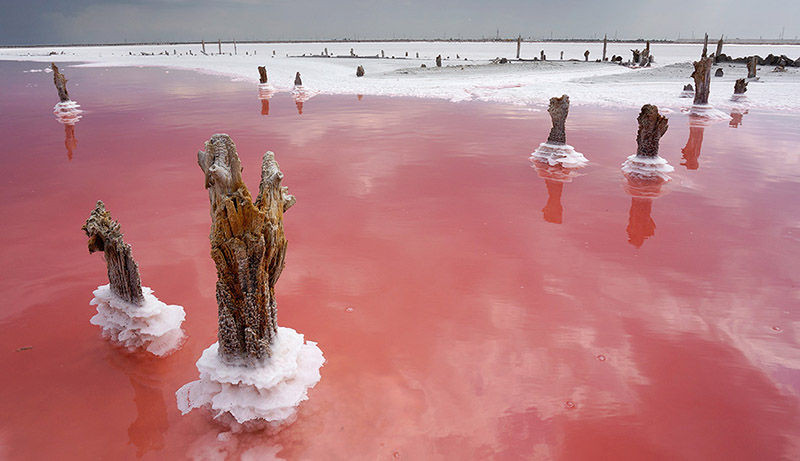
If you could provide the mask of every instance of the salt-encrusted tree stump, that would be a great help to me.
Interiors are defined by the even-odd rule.
[[[734,86],[734,94],[737,95],[743,95],[747,90],[747,88],[748,82],[743,78],[736,80]]]
[[[747,63],[748,76],[746,77],[749,79],[753,79],[757,77],[757,60],[756,56],[752,56],[748,62]]]
[[[262,84],[267,84],[268,82],[268,78],[266,68],[265,66],[258,66],[259,78],[259,83]]]
[[[185,414],[195,408],[207,408],[218,420],[234,429],[257,429],[268,425],[277,426],[291,421],[300,403],[308,398],[307,391],[320,380],[319,370],[325,361],[321,350],[294,330],[277,326],[275,286],[284,267],[287,244],[283,228],[283,215],[296,201],[281,184],[283,176],[272,152],[264,153],[258,195],[254,202],[242,179],[242,166],[234,144],[228,135],[215,133],[198,154],[198,163],[205,175],[205,185],[208,190],[211,210],[211,255],[216,265],[218,278],[216,293],[219,326],[217,342],[205,350],[196,364],[201,378],[185,385],[176,392],[178,408]]]
[[[364,66],[359,65],[356,70],[356,76],[358,77],[362,77],[365,75],[365,71],[363,67]]]
[[[228,135],[217,134],[206,143],[206,150],[198,152],[198,162],[205,175],[205,185],[209,192],[212,221],[211,236],[211,254],[217,268],[217,299],[219,310],[219,354],[227,362],[252,362],[270,356],[270,347],[277,330],[275,286],[284,266],[287,242],[283,230],[283,215],[295,202],[294,197],[288,194],[287,188],[281,186],[282,175],[271,151],[265,154],[262,163],[262,177],[256,202],[252,200],[241,176],[242,167],[235,146]]]
[[[294,83],[295,86],[301,86],[303,85],[301,77],[299,72],[296,72]]]
[[[56,87],[60,101],[61,102],[65,102],[70,101],[70,99],[66,85],[67,80],[64,76],[59,70],[55,63],[51,63],[51,68],[53,72],[53,76],[54,84]]]
[[[103,201],[98,201],[95,208],[82,228],[88,238],[88,249],[91,254],[97,251],[103,252],[107,265],[108,278],[112,292],[127,302],[134,304],[140,304],[144,301],[139,273],[138,266],[132,257],[130,245],[124,242],[119,223],[112,219],[110,213],[106,210]]]
[[[693,63],[694,70],[691,76],[694,80],[695,84],[695,88],[694,105],[704,105],[708,104],[708,99],[710,90],[711,76],[711,69],[713,62],[712,58],[704,57]]]
[[[119,223],[113,220],[102,201],[98,201],[95,208],[82,228],[88,238],[88,248],[90,253],[97,251],[103,252],[106,261],[109,284],[98,287],[90,304],[97,306],[97,313],[89,322],[101,327],[105,336],[130,350],[143,349],[157,356],[164,356],[176,350],[181,344],[183,337],[181,325],[185,318],[185,312],[181,306],[164,304],[154,296],[151,289],[141,286],[138,266],[132,256],[130,245],[124,242]]]
[[[530,158],[535,161],[545,163],[551,166],[560,166],[566,168],[577,168],[585,166],[589,161],[582,154],[576,151],[573,147],[566,144],[565,124],[569,109],[569,98],[566,94],[559,97],[555,97],[551,98],[549,103],[548,112],[551,118],[552,126],[547,141],[540,144],[538,148],[532,153]]]
[[[668,128],[668,119],[660,114],[657,107],[646,103],[642,108],[638,117],[637,148],[636,154],[629,156],[621,167],[627,177],[648,178],[659,178],[664,181],[670,178],[665,174],[675,170],[663,158],[658,155],[660,138],[665,134]]]

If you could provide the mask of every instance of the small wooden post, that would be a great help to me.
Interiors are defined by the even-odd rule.
[[[299,72],[297,72],[296,75],[294,83],[295,86],[300,86],[304,85],[302,83],[301,77]]]
[[[261,84],[265,84],[269,81],[268,80],[267,74],[265,66],[258,66],[258,70],[260,78],[259,77],[259,81]]]
[[[442,59],[441,55],[437,55],[436,60],[436,66],[438,67],[442,67]]]
[[[517,39],[516,50],[516,59],[519,60],[520,58],[521,47],[521,43],[522,39],[520,34]]]
[[[587,49],[584,53],[585,61],[588,62],[589,54],[590,56],[590,51],[588,50]]]
[[[234,51],[234,55],[238,55],[237,44],[235,38],[233,41]]]
[[[202,53],[205,54],[206,54],[205,44],[204,40],[201,40],[202,49]]]
[[[221,49],[221,39],[218,39],[218,54],[222,54]]]
[[[604,35],[603,44],[602,61],[606,61],[607,59],[607,35]]]

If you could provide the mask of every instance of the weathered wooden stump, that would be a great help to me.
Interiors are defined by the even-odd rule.
[[[259,83],[264,84],[268,83],[268,79],[267,72],[265,66],[258,66],[259,78]]]
[[[589,54],[590,56],[590,51],[588,50],[587,49],[584,53],[585,61],[588,62]]]
[[[540,60],[542,61],[546,61],[546,56],[544,50],[541,50],[540,53]]]
[[[242,166],[234,144],[227,134],[216,134],[205,144],[205,150],[198,151],[198,163],[205,175],[205,186],[209,192],[212,222],[210,236],[212,257],[216,265],[218,278],[216,289],[219,327],[218,333],[219,353],[223,360],[229,362],[253,362],[271,355],[271,344],[277,332],[275,286],[284,267],[287,244],[283,228],[283,215],[296,201],[281,184],[283,175],[271,151],[263,155],[261,179],[258,196],[254,202],[241,177]]]
[[[564,56],[564,52],[562,51],[560,51],[560,60],[563,60]]]
[[[748,82],[743,78],[736,80],[734,86],[734,94],[744,94],[747,90],[747,88]]]
[[[710,85],[711,81],[710,74],[713,61],[711,58],[705,57],[693,63],[694,67],[694,71],[691,75],[695,83],[695,89],[694,104],[708,104],[708,100],[710,89]]]
[[[358,77],[362,77],[366,74],[365,73],[363,66],[359,65],[357,68],[356,72],[356,76]]]
[[[722,68],[717,68],[714,75],[716,77],[722,77],[724,76],[724,72]]]
[[[53,78],[55,87],[56,86],[60,102],[65,102],[70,100],[70,99],[66,85],[67,80],[64,76],[59,70],[55,63],[51,63],[51,68],[53,72]]]
[[[719,58],[722,54],[723,46],[723,36],[721,36],[717,44],[716,49],[714,56],[715,63],[719,62]]]
[[[706,33],[704,37],[704,43],[702,52],[701,56],[702,58],[706,58],[707,57],[708,41],[708,34]]]
[[[550,114],[552,125],[547,141],[550,144],[562,145],[566,144],[565,123],[569,110],[569,98],[566,94],[559,97],[552,97],[549,102],[548,113]]]
[[[518,60],[520,59],[521,47],[521,43],[522,41],[521,36],[522,35],[518,36],[516,43],[516,59]]]
[[[607,59],[607,35],[604,34],[603,45],[602,57],[602,61],[606,61]]]
[[[437,55],[436,60],[435,58],[436,66],[438,67],[442,67],[442,59],[441,55]]]
[[[668,119],[659,114],[657,106],[646,104],[642,108],[637,120],[639,126],[637,134],[637,156],[646,157],[654,157],[658,156],[660,139],[666,132],[668,128]]]
[[[98,201],[82,229],[89,238],[88,243],[88,249],[91,254],[97,251],[103,252],[107,267],[107,272],[111,290],[116,295],[127,302],[140,306],[144,300],[139,273],[138,266],[132,257],[130,245],[124,242],[119,223],[111,218],[102,201]]]
[[[747,66],[748,74],[747,78],[756,78],[757,74],[757,57],[753,55],[747,63]]]
[[[204,40],[201,40],[202,52],[204,54],[206,54],[205,44]]]
[[[304,85],[302,83],[301,77],[299,72],[296,72],[294,83],[295,86],[300,86]]]

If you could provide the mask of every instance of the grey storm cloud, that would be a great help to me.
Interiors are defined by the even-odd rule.
[[[136,2],[84,0],[57,1],[49,0],[0,1],[0,44],[105,43],[231,39],[248,40],[439,38],[471,38],[494,37],[497,29],[503,37],[522,36],[536,38],[583,38],[602,37],[667,39],[699,37],[706,31],[713,37],[722,34],[735,38],[777,38],[780,34],[794,39],[800,32],[796,19],[800,13],[800,1],[764,0],[756,2],[736,0],[607,0],[528,0],[465,1],[379,0],[304,1],[232,0],[215,1],[197,0],[145,0]]]

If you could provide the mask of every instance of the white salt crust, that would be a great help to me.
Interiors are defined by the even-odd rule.
[[[82,116],[83,111],[80,109],[80,105],[76,102],[69,99],[68,101],[60,102],[55,105],[53,109],[53,112],[60,124],[72,125],[79,121]]]
[[[236,365],[223,362],[218,353],[219,344],[215,343],[204,351],[196,364],[201,378],[185,385],[176,392],[177,404],[180,411],[185,414],[196,408],[203,408],[211,412],[215,418],[235,431],[262,429],[266,427],[274,428],[293,421],[300,403],[308,398],[308,390],[316,385],[321,379],[320,370],[325,361],[322,352],[314,342],[306,342],[303,335],[290,328],[279,327],[272,348],[272,356],[255,366]]]
[[[538,148],[531,154],[530,159],[546,163],[551,166],[559,165],[565,168],[578,168],[586,166],[588,162],[584,155],[578,152],[570,145],[556,145],[545,142],[540,144]]]
[[[259,83],[258,86],[258,95],[259,99],[270,99],[276,91],[274,87],[268,83],[263,84]]]
[[[292,95],[295,101],[299,102],[303,102],[307,101],[318,94],[319,94],[319,91],[308,89],[303,86],[295,86],[292,90]]]
[[[689,115],[693,117],[700,117],[705,119],[709,121],[714,121],[727,120],[731,117],[729,115],[709,105],[697,104],[693,104],[688,110]]]
[[[104,335],[111,341],[132,351],[142,349],[157,356],[169,355],[181,346],[184,336],[181,326],[186,317],[182,306],[165,304],[153,295],[150,288],[142,287],[144,301],[142,305],[132,304],[122,299],[112,292],[109,284],[98,287],[93,293],[94,297],[89,304],[97,306],[97,314],[90,319],[90,323],[100,326]]]
[[[672,179],[666,174],[674,171],[674,167],[668,164],[667,160],[659,156],[651,157],[639,156],[635,154],[628,157],[622,165],[623,174],[637,176],[645,178],[654,177],[660,178],[666,181]]]

